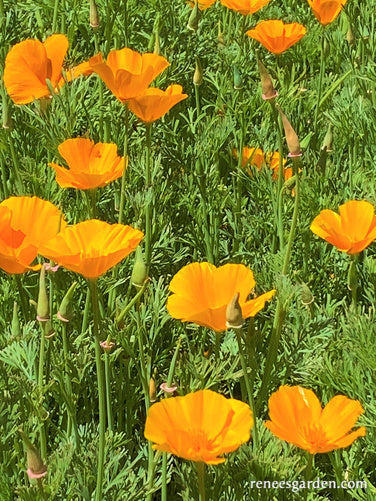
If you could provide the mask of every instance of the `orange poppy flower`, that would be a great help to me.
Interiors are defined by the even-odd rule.
[[[89,189],[93,189],[105,186],[114,180],[122,176],[124,168],[124,158],[118,156],[117,151],[117,145],[108,143],[95,143],[89,139],[81,138],[69,139],[60,144],[58,148],[61,155],[67,162],[69,169],[53,163],[48,164],[56,171],[56,180],[60,187],[65,188],[71,187],[84,190]]]
[[[264,153],[262,149],[257,148],[244,147],[242,157],[242,167],[246,167],[248,165],[255,166],[260,171],[264,165],[269,166],[273,172],[272,177],[274,180],[278,178],[279,164],[279,158],[280,156],[278,151],[271,153]],[[292,170],[293,169],[289,168],[284,169],[284,173],[285,181],[292,177]],[[236,149],[233,149],[233,155],[238,159],[238,154]],[[285,165],[287,161],[286,159],[283,159],[283,165]],[[248,173],[252,175],[251,169],[248,169]]]
[[[5,62],[4,75],[4,82],[8,93],[12,100],[17,104],[26,104],[30,103],[34,100],[50,96],[50,91],[45,80],[49,79],[54,89],[61,87],[65,81],[62,75],[62,67],[65,56],[68,49],[68,40],[66,36],[61,34],[54,34],[46,39],[43,43],[38,40],[29,39],[21,42],[13,46],[7,55]],[[89,74],[93,71],[87,66],[87,62],[80,65],[67,72],[67,79],[68,81],[82,74]]]
[[[36,270],[40,268],[40,265],[32,266],[31,264],[37,256],[40,245],[44,242],[56,235],[60,227],[64,228],[66,224],[59,209],[52,204],[37,197],[11,197],[0,203],[0,267],[8,273],[23,273],[29,270]]]
[[[110,224],[96,219],[92,219],[67,227],[38,250],[41,255],[72,271],[76,272],[87,278],[96,278],[103,274],[131,253],[137,246],[143,237],[142,232],[129,226],[118,224]]]
[[[334,396],[323,410],[320,403],[313,391],[297,386],[282,386],[269,398],[269,410],[270,420],[264,424],[271,432],[279,438],[308,451],[312,454],[329,452],[335,449],[347,447],[357,438],[366,434],[366,427],[360,427],[356,431],[350,432],[358,418],[364,411],[359,401],[352,400],[342,395]]]
[[[346,4],[347,0],[307,0],[315,16],[322,25],[326,25],[334,21],[337,17],[341,11],[343,6]]]
[[[306,28],[302,25],[297,23],[285,24],[280,20],[269,20],[261,22],[253,29],[246,32],[248,36],[259,41],[266,49],[275,54],[279,54],[285,51],[300,40],[306,34]]]
[[[227,399],[222,395],[210,390],[201,390],[187,395],[165,399],[155,404],[150,407],[146,421],[144,434],[147,439],[154,443],[153,448],[161,451],[168,452],[185,459],[212,464],[219,464],[225,462],[225,458],[219,456],[235,450],[242,444],[248,441],[253,423],[252,413],[248,404],[235,399]]]
[[[89,59],[89,63],[93,71],[99,75],[113,94],[123,103],[143,92],[157,76],[169,66],[168,62],[164,57],[151,53],[147,53],[142,55],[128,48],[124,48],[120,50],[111,50],[105,63],[101,53]]]
[[[216,0],[198,0],[198,8],[201,10],[205,10],[214,4]],[[193,9],[194,5],[194,1],[188,1],[189,4]]]
[[[374,206],[370,203],[366,201],[359,201],[353,200],[344,204],[339,207],[339,214],[329,210],[324,210],[315,218],[310,227],[313,233],[319,236],[336,247],[341,251],[350,254],[355,254],[359,253],[367,247],[376,239],[376,217],[374,213]]]
[[[165,91],[157,88],[148,88],[141,94],[129,101],[129,109],[139,118],[144,122],[149,123],[159,119],[178,103],[188,97],[188,95],[182,93],[183,89],[182,86],[174,84],[169,86]]]
[[[167,309],[171,316],[185,322],[191,322],[211,328],[218,332],[226,330],[226,309],[236,293],[240,294],[239,301],[243,318],[254,317],[264,306],[266,301],[270,300],[275,294],[274,289],[254,299],[246,300],[256,284],[252,271],[242,264],[227,264],[218,268],[212,264],[204,262],[205,263],[192,263],[183,267],[173,278],[169,287],[173,294],[167,299]]]
[[[221,3],[225,6],[244,15],[252,14],[256,12],[269,3],[272,0],[221,0]]]

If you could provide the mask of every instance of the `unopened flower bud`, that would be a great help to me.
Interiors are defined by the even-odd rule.
[[[18,316],[18,306],[16,302],[14,302],[13,308],[13,312],[11,326],[11,333],[13,337],[20,337],[21,335],[21,331],[20,324]]]
[[[137,246],[135,253],[135,260],[132,272],[131,279],[131,283],[137,288],[141,288],[147,278],[147,269],[143,257],[142,251],[140,246]]]
[[[221,24],[219,20],[218,25],[218,30],[217,43],[218,49],[222,50],[223,49],[224,49],[226,45],[225,41],[224,36],[221,30]]]
[[[346,37],[347,42],[350,46],[354,46],[355,44],[355,39],[350,23],[347,30]]]
[[[234,296],[231,301],[228,305],[226,311],[226,327],[229,328],[238,329],[242,327],[244,323],[244,320],[242,315],[242,311],[241,307],[239,303],[239,298],[240,294],[237,292]]]
[[[157,31],[155,34],[155,39],[153,52],[155,55],[159,55],[161,54],[160,45],[160,39],[159,34]]]
[[[78,282],[73,282],[73,283],[69,289],[66,293],[61,303],[57,313],[57,317],[60,321],[65,322],[69,322],[71,319],[73,315],[72,302],[73,296],[77,283]]]
[[[13,129],[13,121],[10,114],[10,104],[7,96],[5,94],[3,97],[2,103],[3,107],[2,116],[2,124],[4,129],[11,130]]]
[[[27,459],[27,467],[28,465],[27,473],[30,479],[36,479],[44,477],[47,473],[47,465],[43,461],[38,450],[36,448],[31,442],[29,438],[24,434],[23,430],[18,430],[23,440],[26,449]]]
[[[274,87],[273,84],[272,80],[269,74],[264,65],[260,59],[257,59],[258,66],[260,74],[262,91],[262,98],[265,100],[273,99],[277,97],[278,93]]]
[[[46,272],[46,267],[44,263],[40,271],[39,290],[37,308],[37,320],[40,322],[47,322],[50,318],[49,300],[47,295],[46,286],[45,276]]]
[[[106,353],[110,353],[113,349],[115,347],[115,343],[111,341],[109,340],[111,339],[106,339],[106,340],[100,343],[100,345],[104,351]]]
[[[153,375],[150,380],[149,385],[149,398],[151,403],[153,403],[157,401],[157,392],[155,379],[156,377],[156,370],[155,370]]]
[[[97,5],[95,0],[90,0],[90,26],[94,29],[98,28],[99,26],[99,17]]]
[[[331,124],[329,124],[329,126],[323,142],[323,145],[321,149],[326,149],[326,151],[332,151],[332,143],[333,137]]]
[[[302,155],[301,149],[298,137],[295,131],[284,113],[278,104],[275,104],[278,110],[281,117],[285,133],[286,140],[289,152],[288,157],[297,157]]]
[[[308,305],[312,303],[314,301],[314,297],[311,291],[307,285],[306,284],[302,284],[300,294],[301,292],[301,300],[304,305]]]
[[[234,89],[236,90],[240,90],[244,87],[243,82],[241,74],[236,64],[233,67]]]
[[[201,12],[198,7],[198,2],[199,1],[195,0],[195,3],[190,15],[187,26],[190,30],[197,31],[199,26],[199,22],[201,18]]]
[[[196,63],[195,70],[193,78],[193,81],[194,85],[198,86],[202,84],[203,80],[203,75],[201,63],[198,57],[196,57]]]

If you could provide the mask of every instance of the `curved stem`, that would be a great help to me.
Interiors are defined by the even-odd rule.
[[[41,396],[43,395],[43,384],[44,376],[43,378],[44,373],[43,368],[44,370],[45,348],[45,326],[47,322],[39,322],[41,329],[41,336],[39,356],[38,379],[38,385]],[[43,420],[41,420],[40,425],[40,442],[41,456],[43,460],[46,460],[47,454],[47,446],[46,435],[45,424]]]
[[[317,102],[315,113],[314,124],[314,131],[316,134],[317,127],[318,115],[320,107],[321,96],[322,92],[322,87],[323,77],[325,70],[325,53],[324,55],[325,49],[325,28],[323,27],[321,42],[320,68],[318,93]]]
[[[107,413],[108,427],[109,431],[113,431],[112,405],[111,404],[111,380],[110,373],[109,354],[107,353],[106,352],[104,356],[105,360],[105,377],[106,395]]]
[[[97,468],[97,479],[95,495],[95,501],[102,501],[103,480],[104,466],[105,438],[105,421],[106,417],[105,398],[105,393],[103,371],[101,356],[100,338],[99,329],[99,309],[98,298],[97,279],[89,279],[89,286],[92,300],[93,318],[93,330],[95,346],[95,352],[97,375],[98,394],[99,404],[99,442]]]

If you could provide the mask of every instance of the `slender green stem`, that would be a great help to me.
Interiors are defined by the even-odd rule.
[[[284,172],[283,157],[284,159],[283,138],[284,134],[282,125],[280,117],[277,109],[275,105],[274,98],[268,101],[271,104],[273,113],[274,120],[276,125],[278,141],[279,159],[278,181],[277,186],[277,218],[276,222],[281,254],[283,252],[284,248],[283,216],[283,194]]]
[[[109,431],[113,431],[112,405],[111,402],[111,380],[110,371],[109,354],[105,352],[104,358],[105,356],[105,375],[106,395],[107,411],[108,427]]]
[[[305,480],[306,482],[310,481],[312,477],[313,469],[314,455],[309,453],[308,455],[308,459],[307,464],[305,471]],[[306,500],[308,496],[308,488],[307,485],[304,494],[304,499]]]
[[[354,254],[353,256],[352,254],[348,273],[348,287],[351,291],[352,299],[351,308],[355,311],[356,311],[357,305],[357,300],[358,280],[357,263],[358,259],[358,255]]]
[[[3,0],[0,0],[0,19],[2,22],[4,15],[4,4]]]
[[[205,486],[205,463],[201,462],[196,463],[197,467],[198,479],[199,500],[200,501],[205,501],[206,499]]]
[[[41,335],[39,356],[38,379],[38,385],[41,396],[44,394],[43,383],[44,385],[44,369],[45,347],[45,341],[46,343],[45,334],[45,326],[47,322],[39,322],[41,329]],[[40,442],[41,456],[44,461],[47,457],[47,444],[45,424],[43,420],[41,420],[40,425]]]
[[[57,24],[59,5],[59,0],[55,0],[54,7],[53,16],[52,29],[52,33],[56,33],[57,29]]]
[[[100,318],[99,311],[97,280],[95,279],[89,279],[89,286],[92,300],[93,318],[93,330],[95,341],[95,351],[97,375],[98,394],[99,404],[99,442],[97,466],[97,479],[95,495],[95,501],[102,501],[103,478],[104,468],[105,442],[106,422],[105,389],[101,353],[99,326]]]
[[[129,130],[128,132],[129,126],[129,112],[128,107],[129,106],[125,105],[125,126],[124,147],[123,154],[125,163],[121,181],[121,185],[120,200],[119,209],[118,222],[120,225],[123,221],[123,213],[125,201],[125,182],[128,158],[128,138]]]
[[[285,306],[282,302],[281,298],[278,295],[276,310],[266,358],[265,367],[263,378],[257,401],[257,411],[258,411],[266,396],[269,388],[270,377],[278,354],[278,347],[285,315]],[[295,236],[298,215],[300,191],[299,169],[300,163],[300,157],[295,157],[293,160],[293,168],[296,179],[294,208],[289,237],[285,253],[282,271],[282,275],[287,275],[290,261],[292,247]]]
[[[27,298],[25,294],[25,291],[22,284],[21,278],[19,274],[15,274],[14,276],[16,281],[19,295],[21,302],[22,313],[24,318],[25,323],[29,320],[28,311],[28,302]]]
[[[128,11],[127,6],[128,0],[124,0],[124,37],[125,45],[127,48],[128,44]]]
[[[85,333],[88,327],[89,321],[89,317],[90,307],[91,297],[90,288],[87,289],[85,304],[83,317],[81,329],[81,334]]]
[[[199,119],[200,111],[200,102],[199,89],[199,85],[194,85],[195,92],[196,108],[197,120]]]
[[[69,351],[67,331],[67,324],[64,322],[62,322],[62,335],[63,349],[65,372],[66,390],[70,401],[72,405],[69,405],[67,409],[68,413],[68,422],[67,433],[70,437],[71,429],[72,424],[75,438],[76,446],[79,450],[80,446],[80,439],[78,431],[76,416],[76,410],[73,406],[74,406],[74,401],[71,380],[69,376],[68,365],[69,355]]]
[[[146,281],[145,281],[141,288],[134,297],[125,307],[119,314],[116,318],[116,324],[119,325],[123,319],[137,301],[139,301],[147,286],[148,282]]]
[[[14,145],[14,141],[13,136],[11,132],[9,132],[8,135],[8,142],[11,154],[16,181],[16,183],[18,194],[22,194],[24,189],[22,180],[20,174],[20,165],[17,153],[16,152]]]
[[[314,124],[314,130],[315,134],[317,131],[317,127],[318,115],[320,107],[321,96],[322,92],[322,88],[323,76],[325,72],[325,40],[326,42],[325,33],[325,27],[322,28],[321,47],[320,64],[319,83],[318,92],[317,103],[315,111]]]
[[[162,476],[161,497],[162,501],[167,501],[167,453],[163,451],[162,462],[162,473],[161,478]],[[179,338],[176,347],[170,366],[168,375],[167,380],[167,387],[170,388],[172,384],[174,375],[176,362],[178,354],[180,349],[181,343],[181,338]],[[171,394],[166,394],[167,398]]]
[[[106,41],[106,56],[108,55],[110,47],[111,40],[112,26],[112,18],[111,13],[112,15],[111,1],[107,0],[106,17],[105,35]]]
[[[255,448],[257,449],[259,441],[258,434],[256,414],[256,409],[254,400],[253,395],[253,391],[251,383],[248,376],[248,370],[243,351],[241,334],[239,329],[234,329],[236,336],[238,345],[239,355],[240,360],[243,373],[243,376],[246,388],[248,399],[249,404],[252,410],[254,423],[253,434],[253,439]]]
[[[153,199],[152,194],[151,165],[151,124],[146,124],[146,160],[145,183],[145,191],[147,199],[145,202],[145,259],[146,262],[147,276],[149,273],[151,262],[152,245],[151,238],[151,232],[152,210]],[[149,190],[151,192],[149,195]]]
[[[91,210],[92,218],[96,218],[97,217],[97,213],[96,194],[96,189],[92,189],[88,191],[90,191],[91,203]]]

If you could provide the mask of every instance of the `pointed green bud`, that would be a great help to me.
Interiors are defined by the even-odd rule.
[[[193,78],[193,81],[194,85],[199,86],[202,84],[203,80],[203,73],[201,63],[198,57],[196,55],[196,63],[195,70]]]
[[[41,478],[46,475],[47,471],[47,465],[43,461],[37,448],[33,445],[29,438],[24,434],[23,430],[20,429],[19,432],[23,440],[26,449],[27,459],[27,467],[28,465],[27,473],[30,479]]]
[[[72,319],[73,313],[72,305],[72,301],[75,289],[77,285],[77,282],[73,282],[73,283],[69,289],[66,293],[60,305],[59,309],[57,313],[57,317],[60,321],[64,322],[68,322]]]
[[[332,142],[333,138],[332,127],[330,123],[329,126],[323,142],[323,145],[321,149],[326,149],[326,151],[332,151]]]
[[[144,283],[147,278],[147,271],[145,263],[143,257],[142,251],[140,246],[137,246],[135,253],[135,260],[131,277],[131,282],[135,287],[140,288],[142,287]]]
[[[98,28],[99,26],[99,17],[97,5],[95,0],[90,0],[90,26],[94,29]]]
[[[195,3],[190,15],[187,26],[190,30],[195,31],[197,31],[199,26],[199,22],[201,18],[201,12],[198,7],[198,2],[199,1],[195,0]]]
[[[238,329],[242,327],[244,323],[244,320],[242,315],[242,311],[241,307],[239,303],[239,298],[240,294],[236,293],[231,301],[228,305],[226,311],[226,324],[227,328]]]
[[[21,331],[20,324],[18,316],[18,306],[16,302],[14,302],[13,309],[13,313],[11,327],[11,333],[13,337],[20,337],[21,335]]]
[[[45,278],[46,271],[46,267],[47,263],[44,263],[41,269],[40,274],[39,287],[39,291],[37,307],[37,320],[41,322],[47,322],[50,318],[49,301],[46,289],[46,276]]]
[[[243,88],[244,87],[242,77],[238,68],[237,65],[234,65],[233,68],[233,73],[234,89],[239,90]]]
[[[224,37],[224,35],[221,29],[221,23],[219,20],[218,24],[218,28],[217,45],[218,49],[221,50],[225,48],[226,44]]]
[[[314,297],[311,291],[307,285],[303,283],[301,286],[301,291],[300,289],[301,296],[301,300],[304,305],[308,305],[312,303],[314,301]]]

